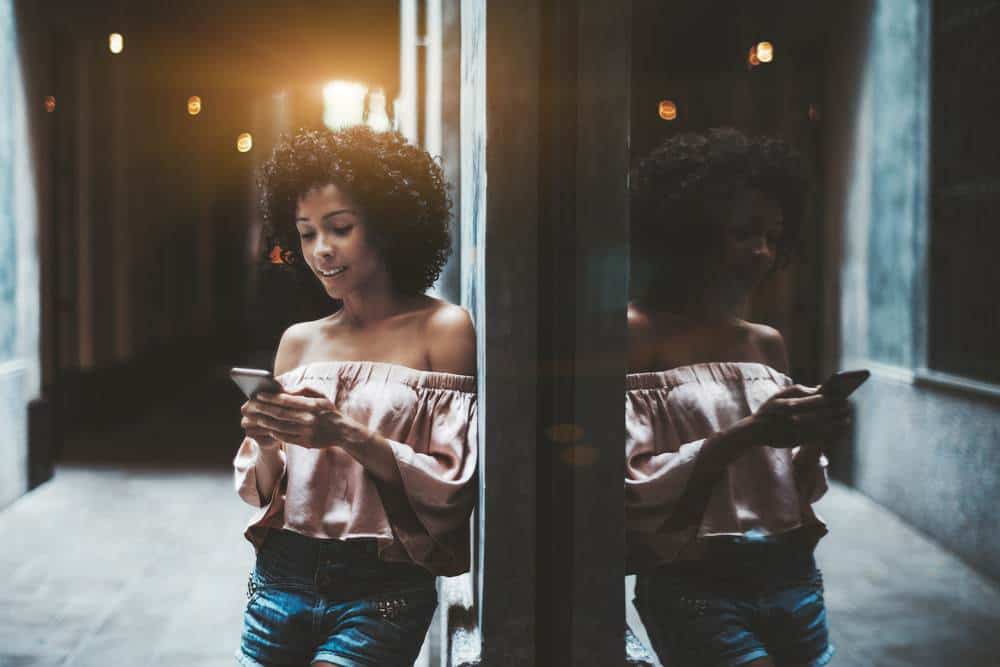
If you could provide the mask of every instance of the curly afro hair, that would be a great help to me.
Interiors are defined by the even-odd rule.
[[[333,184],[345,190],[360,208],[376,249],[387,265],[395,289],[405,294],[419,294],[429,288],[438,277],[451,251],[449,219],[452,204],[441,167],[427,152],[410,144],[398,132],[376,132],[364,125],[332,131],[325,129],[300,129],[291,136],[281,136],[269,159],[262,166],[259,177],[260,204],[264,221],[267,253],[271,256],[276,246],[281,248],[280,256],[283,263],[304,272],[299,235],[294,223],[297,201],[313,188]]]
[[[635,273],[633,282],[639,294],[665,279],[676,283],[704,278],[719,248],[725,209],[732,206],[734,197],[749,188],[757,189],[775,200],[782,210],[784,232],[777,244],[776,268],[786,267],[798,251],[800,229],[808,195],[808,182],[804,165],[798,153],[784,141],[769,137],[750,138],[734,128],[713,128],[704,133],[687,132],[672,136],[640,162],[632,176],[632,256]]]

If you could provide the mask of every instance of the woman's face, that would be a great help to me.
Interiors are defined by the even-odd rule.
[[[369,241],[367,226],[361,211],[345,191],[332,183],[311,190],[298,200],[295,221],[301,244],[301,254],[308,266],[332,298],[343,299],[367,285],[387,271],[384,263],[374,247]]]
[[[750,189],[737,197],[723,231],[722,260],[722,276],[730,280],[736,280],[749,289],[757,284],[774,268],[777,257],[777,246],[784,232],[782,210],[775,200],[756,189]]]

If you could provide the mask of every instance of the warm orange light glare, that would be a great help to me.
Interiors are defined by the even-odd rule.
[[[757,46],[752,46],[749,51],[748,59],[748,63],[751,68],[760,65],[760,61],[757,55]]]
[[[199,114],[202,108],[202,102],[200,96],[191,96],[187,102],[187,110],[190,115],[194,116]]]
[[[670,100],[662,100],[659,104],[658,112],[660,117],[665,120],[671,121],[677,118],[677,108],[675,103]]]
[[[772,62],[774,56],[772,43],[765,41],[758,43],[756,50],[756,55],[758,60],[762,63],[768,63]]]
[[[237,144],[237,148],[239,152],[245,153],[250,151],[253,145],[252,137],[250,133],[241,133],[238,138]]]
[[[124,45],[124,37],[119,33],[111,33],[109,36],[109,48],[112,54],[119,54],[123,51]]]
[[[46,112],[51,113],[55,111],[56,105],[56,100],[54,96],[46,96],[44,100],[44,107]]]

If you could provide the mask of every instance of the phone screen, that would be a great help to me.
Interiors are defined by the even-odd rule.
[[[284,389],[274,378],[270,371],[260,369],[232,368],[229,375],[247,397],[251,398],[260,392],[280,393]]]
[[[852,393],[864,383],[870,376],[869,370],[854,370],[836,373],[826,380],[819,388],[820,393],[826,394],[832,396],[846,397]]]

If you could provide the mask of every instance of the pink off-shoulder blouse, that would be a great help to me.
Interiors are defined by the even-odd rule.
[[[782,449],[763,446],[753,447],[728,466],[720,479],[704,495],[705,501],[692,506],[681,501],[689,490],[688,482],[706,438],[756,411],[772,394],[793,383],[789,377],[764,364],[745,362],[714,362],[683,366],[665,371],[629,374],[626,378],[626,519],[628,571],[635,572],[669,562],[701,560],[712,538],[725,536],[739,540],[772,539],[798,530],[819,540],[827,528],[810,506],[827,491],[826,458],[801,456],[802,448]]]
[[[260,499],[254,470],[260,451],[254,439],[245,437],[234,460],[236,490],[243,500],[259,509],[248,524],[245,535],[258,549],[268,529],[286,529],[309,537],[342,539],[375,538],[382,561],[415,563],[437,575],[452,576],[469,570],[469,518],[477,496],[473,481],[477,465],[476,381],[472,376],[419,370],[388,363],[361,361],[326,361],[310,363],[276,377],[289,393],[307,387],[321,393],[343,412],[389,440],[402,482],[401,490],[376,480],[352,457],[339,448],[313,449],[282,443],[280,453],[285,467],[271,499]]]

